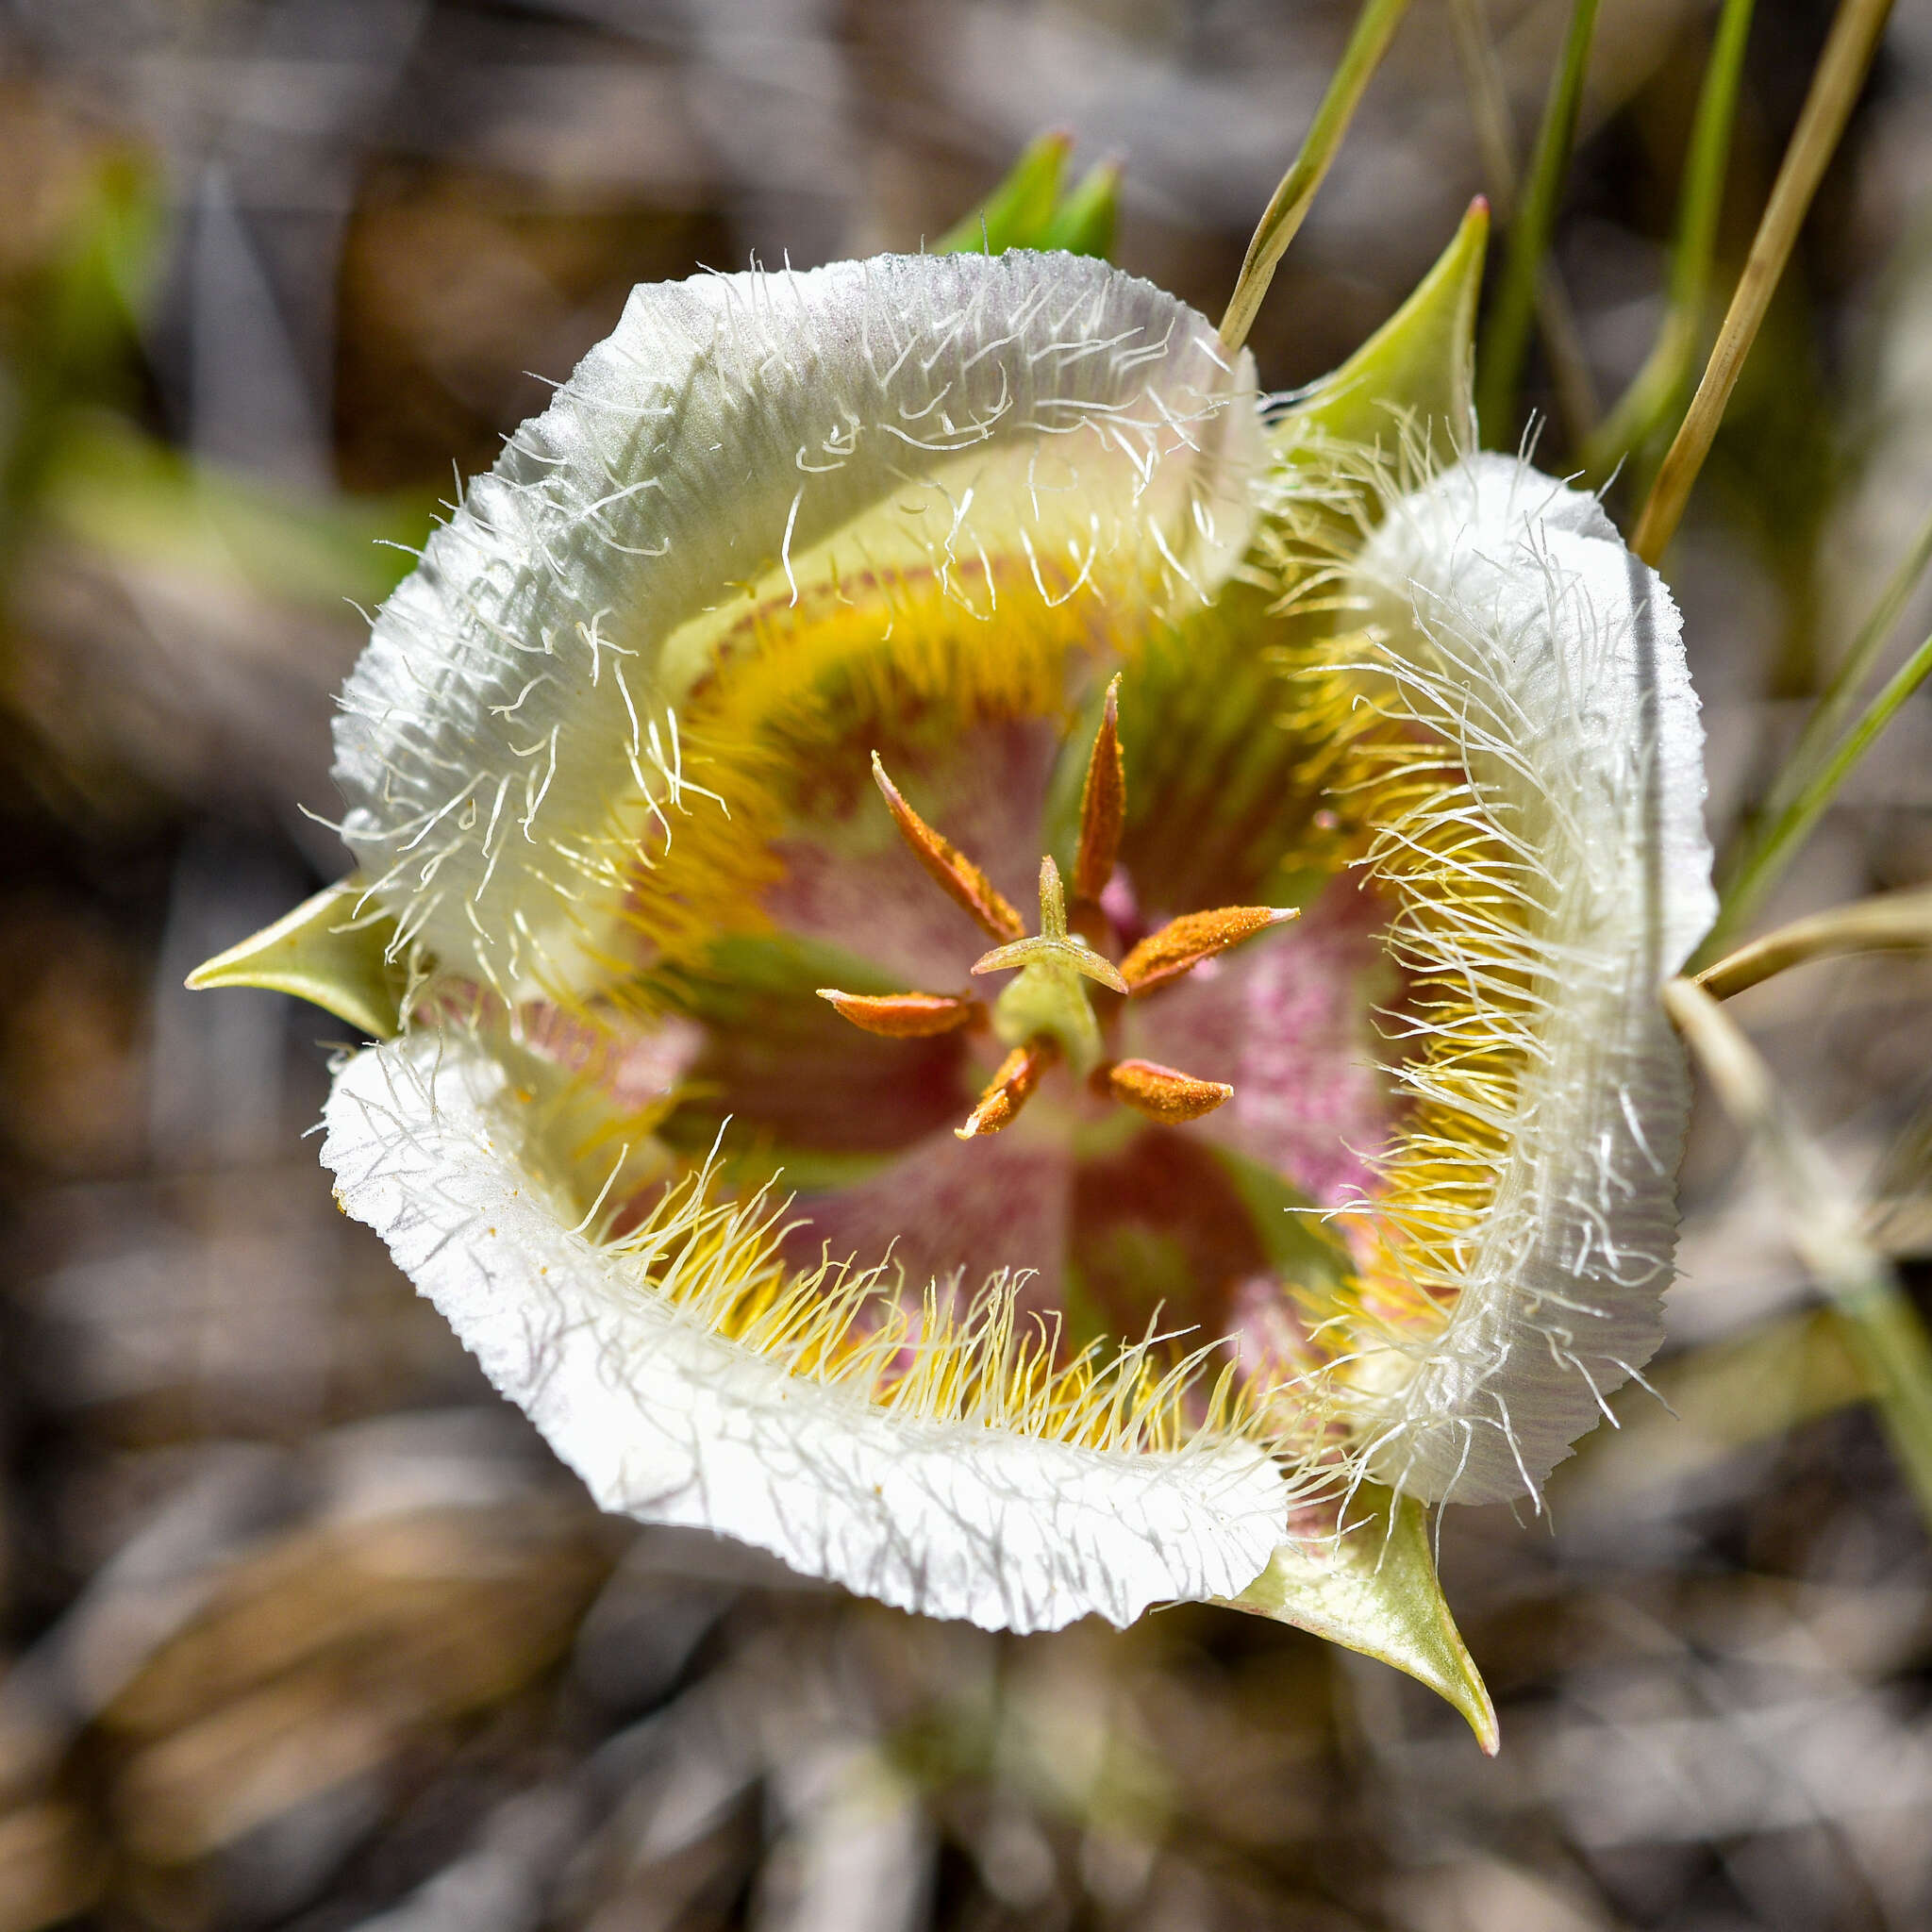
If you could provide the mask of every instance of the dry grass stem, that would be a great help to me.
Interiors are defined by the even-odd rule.
[[[1655,568],[1668,548],[1807,214],[1864,82],[1890,14],[1891,0],[1842,0],[1736,290],[1704,374],[1640,516],[1632,540],[1635,552]]]

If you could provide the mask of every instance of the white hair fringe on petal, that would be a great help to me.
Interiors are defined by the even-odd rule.
[[[1353,592],[1370,613],[1371,670],[1386,680],[1394,708],[1444,746],[1468,775],[1481,831],[1512,856],[1481,881],[1491,900],[1398,928],[1409,966],[1456,975],[1476,990],[1507,983],[1524,1016],[1499,1043],[1518,1055],[1520,1071],[1501,1132],[1505,1147],[1487,1212],[1452,1244],[1446,1319],[1433,1334],[1383,1333],[1350,1374],[1370,1399],[1360,1467],[1421,1499],[1475,1503],[1540,1493],[1543,1478],[1657,1346],[1674,1252],[1675,1174],[1689,1099],[1684,1059],[1659,994],[1714,917],[1698,705],[1688,677],[1678,612],[1662,580],[1629,552],[1597,502],[1506,456],[1472,455],[1391,504],[1355,564]]]
[[[477,480],[379,614],[337,720],[335,776],[348,804],[341,828],[377,901],[398,920],[397,953],[416,941],[506,999],[582,994],[609,974],[616,917],[638,856],[688,803],[675,709],[752,596],[792,601],[852,572],[921,576],[967,605],[992,600],[994,558],[1048,601],[1098,574],[1179,603],[1211,594],[1248,544],[1264,451],[1252,359],[1224,351],[1208,320],[1152,285],[1087,258],[1024,254],[874,258],[802,273],[714,275],[635,289],[619,324]]]
[[[1092,1447],[1024,1434],[988,1415],[944,1419],[891,1412],[854,1389],[724,1336],[656,1288],[638,1247],[600,1241],[552,1191],[523,1147],[532,1112],[486,1042],[464,1028],[440,1028],[362,1052],[341,1066],[328,1105],[323,1154],[345,1210],[375,1230],[503,1392],[525,1411],[602,1507],[649,1522],[710,1528],[770,1551],[800,1570],[909,1610],[1021,1631],[1057,1628],[1091,1612],[1124,1627],[1155,1602],[1234,1596],[1261,1572],[1285,1533],[1290,1487],[1267,1452],[1240,1439],[1200,1440],[1174,1453]],[[652,1252],[675,1257],[679,1243],[667,1238]],[[727,1241],[718,1265],[737,1265]]]

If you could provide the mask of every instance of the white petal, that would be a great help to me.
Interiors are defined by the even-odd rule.
[[[1424,1498],[1479,1502],[1536,1491],[1545,1474],[1600,1416],[1599,1395],[1623,1383],[1657,1348],[1674,1244],[1674,1177],[1689,1099],[1682,1054],[1658,998],[1661,983],[1683,963],[1714,914],[1697,702],[1688,681],[1678,613],[1663,582],[1627,550],[1593,498],[1561,487],[1513,458],[1475,456],[1393,505],[1357,563],[1358,581],[1389,632],[1389,658],[1409,664],[1405,695],[1430,729],[1455,746],[1496,824],[1532,849],[1537,865],[1526,952],[1546,1010],[1536,1019],[1537,1052],[1522,1074],[1492,1209],[1469,1245],[1456,1311],[1427,1352],[1387,1377],[1387,1422],[1370,1463],[1378,1475]]]
[[[974,1424],[912,1423],[713,1334],[638,1283],[634,1270],[573,1229],[520,1158],[519,1105],[504,1069],[469,1032],[452,1028],[362,1052],[338,1071],[323,1152],[345,1210],[373,1226],[505,1393],[522,1406],[602,1506],[647,1521],[709,1527],[772,1551],[798,1569],[908,1609],[1019,1630],[1055,1628],[1091,1611],[1124,1625],[1155,1601],[1234,1595],[1262,1571],[1284,1530],[1288,1507],[1282,1474],[1259,1450],[1232,1441],[1163,1456],[1084,1449]]]
[[[1248,541],[1262,446],[1251,360],[1228,358],[1206,320],[1157,288],[1088,258],[1008,254],[874,258],[798,274],[709,276],[636,289],[616,330],[512,439],[382,610],[338,721],[336,776],[349,805],[343,832],[387,905],[449,965],[512,995],[587,989],[626,883],[624,865],[650,822],[644,792],[672,804],[680,762],[666,715],[708,666],[719,633],[747,610],[746,592],[781,603],[836,576],[927,572],[960,600],[986,602],[985,559],[1024,559],[1033,579],[1055,592],[1084,571],[1179,598],[1211,593]]]

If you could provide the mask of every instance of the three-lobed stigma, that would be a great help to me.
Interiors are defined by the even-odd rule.
[[[957,1135],[966,1141],[1010,1125],[1049,1070],[1059,1063],[1097,1093],[1170,1126],[1197,1119],[1231,1099],[1234,1089],[1144,1059],[1109,1058],[1108,1040],[1123,1003],[1152,994],[1229,946],[1299,916],[1293,909],[1241,906],[1184,913],[1125,950],[1101,901],[1115,873],[1126,815],[1124,757],[1118,735],[1118,675],[1109,683],[1083,783],[1071,923],[1062,876],[1051,854],[1041,860],[1038,931],[1028,936],[1017,911],[975,864],[909,807],[874,753],[873,774],[900,834],[931,877],[996,942],[968,969],[974,976],[1008,970],[1015,974],[991,1005],[969,992],[860,995],[824,987],[818,991],[851,1024],[885,1037],[912,1038],[988,1026],[1008,1052]],[[1093,986],[1109,995],[1096,1012]]]

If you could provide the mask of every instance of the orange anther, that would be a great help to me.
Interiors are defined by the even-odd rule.
[[[974,1024],[984,1018],[985,1007],[974,998],[918,992],[875,996],[856,994],[823,987],[816,991],[846,1020],[865,1031],[890,1038],[920,1038],[939,1035]]]
[[[1121,963],[1121,973],[1135,996],[1175,980],[1203,960],[1259,932],[1299,918],[1297,910],[1261,907],[1234,907],[1182,914],[1137,944]]]
[[[876,751],[873,756],[873,774],[901,834],[928,874],[992,939],[1008,941],[1023,938],[1025,928],[1018,913],[991,882],[984,873],[911,808],[886,774]]]
[[[1059,1058],[1059,1048],[1052,1040],[1041,1037],[1011,1051],[1005,1058],[963,1126],[955,1130],[958,1138],[966,1140],[996,1132],[1009,1124],[1034,1091],[1044,1074]]]
[[[1079,839],[1072,883],[1075,902],[1097,902],[1114,869],[1124,822],[1125,801],[1124,761],[1117,728],[1118,692],[1121,679],[1118,674],[1108,686],[1101,722],[1092,745],[1081,796]]]
[[[1196,1079],[1170,1067],[1134,1058],[1112,1064],[1093,1076],[1113,1099],[1163,1124],[1177,1125],[1198,1119],[1231,1099],[1234,1090],[1229,1084]]]

